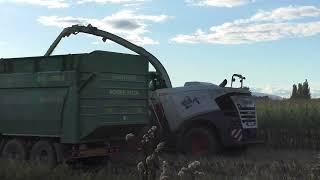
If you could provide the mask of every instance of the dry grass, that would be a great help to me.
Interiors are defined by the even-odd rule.
[[[210,180],[217,179],[237,179],[241,180],[268,179],[316,179],[320,175],[318,167],[316,163],[316,153],[312,151],[296,151],[280,150],[276,151],[260,148],[256,149],[251,149],[246,153],[240,156],[234,156],[226,155],[207,158],[195,158],[201,162],[200,169],[205,175],[196,179]],[[134,180],[140,178],[136,170],[136,166],[119,167],[120,162],[110,165],[110,164],[98,169],[82,170],[77,170],[65,165],[62,165],[52,170],[41,167],[33,166],[27,163],[17,163],[10,161],[0,161],[0,179],[3,180],[84,180],[107,180],[111,179],[120,180]],[[195,159],[188,157],[173,155],[164,156],[168,161],[171,170],[177,174],[170,179],[179,179],[178,173],[181,168]]]

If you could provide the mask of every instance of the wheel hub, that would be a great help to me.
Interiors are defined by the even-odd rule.
[[[208,154],[209,152],[209,140],[207,136],[203,134],[195,134],[192,136],[191,143],[191,151],[193,155],[201,155]]]

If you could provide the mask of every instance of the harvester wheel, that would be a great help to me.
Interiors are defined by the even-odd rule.
[[[2,151],[2,157],[6,159],[19,160],[26,160],[27,156],[27,152],[26,148],[23,143],[23,142],[17,139],[14,139],[7,141],[7,144],[6,142]]]
[[[46,141],[37,141],[32,147],[30,155],[30,160],[31,160],[36,163],[42,165],[52,168],[56,166],[57,162],[56,153],[54,148],[51,143],[50,143]]]
[[[221,145],[216,136],[206,128],[200,128],[202,127],[198,128],[193,128],[186,132],[183,138],[183,149],[185,153],[196,156],[200,156],[213,154],[217,153],[221,151]]]

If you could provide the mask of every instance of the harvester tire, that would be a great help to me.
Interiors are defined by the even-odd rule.
[[[57,159],[55,150],[53,146],[50,142],[46,141],[37,141],[32,147],[30,154],[30,160],[39,165],[48,166],[46,167],[52,168],[56,166],[57,164]]]
[[[184,136],[183,137],[183,150],[186,154],[196,156],[204,156],[212,154],[215,154],[221,151],[221,145],[217,138],[211,131],[206,128],[199,127],[197,128],[193,128],[186,132]]]
[[[27,158],[27,152],[26,148],[23,143],[23,142],[17,139],[12,139],[8,141],[7,141],[4,146],[1,154],[4,159],[21,160],[26,160]]]

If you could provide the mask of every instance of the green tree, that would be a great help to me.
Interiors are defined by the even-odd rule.
[[[291,99],[296,99],[298,95],[298,91],[297,86],[295,83],[293,86],[292,92]]]
[[[311,99],[311,97],[310,88],[307,80],[306,79],[304,83],[298,83],[298,87],[295,83],[293,86],[291,97],[291,99]]]
[[[297,97],[298,98],[303,98],[303,85],[300,83],[298,83]]]
[[[311,99],[311,95],[309,85],[307,80],[307,78],[303,84],[302,89],[302,94],[304,99]]]

